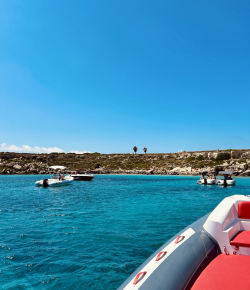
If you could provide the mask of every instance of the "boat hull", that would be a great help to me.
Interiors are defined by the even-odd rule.
[[[216,180],[214,179],[207,179],[207,184],[210,185],[216,184]]]
[[[205,184],[203,185],[207,184],[207,179],[201,179],[197,181],[197,184]]]
[[[224,186],[233,186],[237,183],[236,182],[234,179],[230,180],[218,179],[216,182],[217,185]]]
[[[182,289],[189,290],[203,270],[208,266],[211,261],[221,253],[218,243],[204,230],[203,225],[209,215],[207,215],[180,232],[167,242],[146,260],[117,290],[138,290],[136,289],[145,290],[180,290]],[[185,237],[177,248],[178,243],[175,244],[176,239],[187,231],[193,231],[193,234],[185,240]],[[160,253],[169,248],[164,258],[157,261],[156,260]],[[136,279],[140,273],[140,277],[136,282]]]
[[[94,175],[80,174],[82,175],[78,174],[80,175],[71,175],[74,179],[76,181],[91,181],[94,177]]]
[[[35,182],[35,186],[40,187],[54,187],[65,186],[70,184],[75,180],[71,177],[67,176],[66,178],[65,176],[65,180],[53,179],[48,179],[42,180]],[[43,182],[46,180],[46,183]]]
[[[240,195],[235,195],[224,198],[211,213],[205,216],[182,231],[165,244],[157,251],[132,274],[121,286],[118,290],[191,290],[195,290],[212,289],[216,290],[227,289],[249,289],[250,282],[249,275],[246,269],[250,268],[250,196]]]
[[[75,179],[71,180],[64,180],[60,182],[54,183],[48,186],[50,186],[50,187],[65,186],[71,184],[74,180]]]

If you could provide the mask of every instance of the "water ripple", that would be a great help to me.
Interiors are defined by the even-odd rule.
[[[0,269],[0,277],[1,289],[88,289],[92,290],[107,289],[115,289],[149,256],[166,241],[183,228],[212,210],[224,197],[234,194],[249,194],[250,178],[237,178],[237,185],[233,188],[223,188],[215,186],[196,186],[197,177],[161,176],[98,176],[91,182],[76,182],[69,186],[60,188],[37,188],[33,186],[38,176],[0,176],[0,193],[1,197],[0,210],[1,225],[0,232],[0,256],[2,263]]]

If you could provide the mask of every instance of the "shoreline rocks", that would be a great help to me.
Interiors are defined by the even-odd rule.
[[[54,165],[62,165],[67,167],[66,172],[72,174],[77,170],[80,173],[85,173],[90,169],[93,174],[128,174],[159,175],[201,175],[203,171],[211,172],[221,170],[228,170],[233,171],[235,176],[250,176],[250,148],[243,150],[206,151],[194,152],[186,152],[155,154],[101,154],[97,153],[77,154],[70,153],[66,154],[62,153],[40,154],[16,153],[0,152],[0,175],[13,174],[49,174],[49,166]]]

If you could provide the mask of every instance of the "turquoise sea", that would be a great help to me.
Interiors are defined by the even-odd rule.
[[[235,187],[202,186],[196,184],[198,177],[105,175],[97,176],[90,182],[75,182],[71,185],[57,188],[39,188],[34,186],[35,181],[49,176],[25,175],[20,176],[0,176],[0,279],[0,289],[87,289],[91,290],[115,289],[147,258],[166,241],[183,228],[209,212],[225,197],[234,194],[250,194],[250,178],[236,178],[237,182]]]

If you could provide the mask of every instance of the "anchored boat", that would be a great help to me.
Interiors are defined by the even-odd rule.
[[[68,185],[74,181],[74,178],[70,176],[66,175],[65,177],[63,173],[56,172],[59,171],[57,170],[62,171],[66,169],[66,167],[62,166],[52,166],[48,168],[51,170],[49,171],[53,171],[53,173],[50,179],[46,179],[40,180],[35,182],[35,186],[51,187]]]
[[[207,184],[209,185],[216,184],[216,175],[214,173],[206,174],[209,172],[203,172],[201,177],[200,180],[197,181],[197,184]]]
[[[232,186],[236,184],[236,180],[231,177],[231,176],[233,173],[233,171],[221,171],[217,174],[222,175],[225,177],[222,179],[218,179],[216,182],[217,185],[228,186]]]
[[[203,172],[201,177],[200,180],[197,181],[197,184],[201,184],[210,185],[215,184],[223,186],[232,186],[236,184],[236,180],[231,177],[231,176],[233,173],[233,171],[220,171],[216,174],[207,174],[207,172]],[[218,179],[217,180],[216,175],[222,175],[225,177],[222,179]]]
[[[207,184],[207,177],[206,176],[207,172],[203,172],[201,177],[200,180],[197,181],[197,184]]]
[[[90,181],[95,177],[94,175],[89,173],[83,174],[78,174],[76,171],[75,174],[73,174],[70,176],[74,178],[74,180],[79,181]]]
[[[146,260],[117,290],[190,290],[221,290],[250,289],[250,278],[249,274],[250,264],[250,196],[235,195],[226,198],[210,213],[184,229],[167,242]]]

